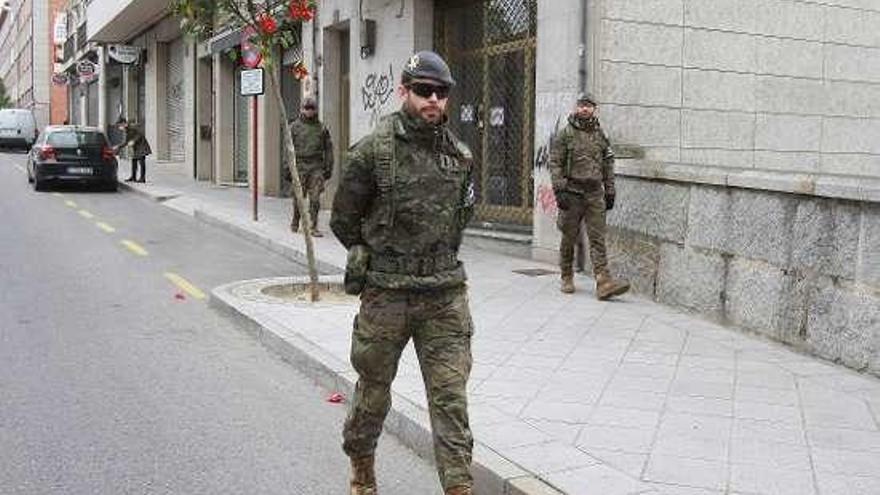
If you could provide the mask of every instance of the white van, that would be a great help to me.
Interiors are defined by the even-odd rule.
[[[2,109],[0,112],[0,146],[5,147],[17,147],[28,149],[32,146],[35,141],[38,134],[35,118],[30,110],[24,109]]]

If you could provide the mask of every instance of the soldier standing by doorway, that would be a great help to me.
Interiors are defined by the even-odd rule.
[[[317,117],[317,104],[315,98],[307,97],[303,102],[300,115],[290,123],[291,130],[296,152],[296,160],[305,200],[308,202],[312,225],[312,235],[319,238],[323,235],[318,229],[318,216],[320,209],[320,197],[324,190],[325,182],[332,177],[334,160],[330,133]],[[290,227],[292,232],[298,232],[300,225],[301,214],[298,210],[294,195],[293,204],[293,213]],[[292,174],[288,167],[287,174]]]
[[[473,326],[468,303],[464,269],[457,257],[464,228],[472,213],[474,202],[470,151],[446,126],[446,105],[454,81],[447,63],[437,54],[426,50],[414,55],[405,66],[398,92],[403,101],[402,109],[381,119],[376,128],[353,148],[334,202],[330,228],[349,252],[345,289],[351,293],[361,292],[361,304],[352,335],[351,362],[359,376],[343,434],[343,448],[352,463],[351,495],[375,495],[374,451],[391,403],[391,387],[402,351],[412,338],[426,387],[438,473],[446,495],[472,495],[471,465],[473,442],[468,419],[466,391],[472,363],[471,342]]]
[[[554,191],[559,209],[558,226],[562,234],[560,247],[561,291],[565,293],[573,293],[575,289],[573,277],[574,248],[580,234],[581,222],[585,224],[590,247],[590,256],[596,281],[596,296],[600,301],[628,292],[629,284],[625,281],[615,280],[608,271],[605,238],[607,229],[606,222],[606,211],[614,208],[615,196],[613,163],[614,159],[610,144],[599,124],[595,99],[586,93],[578,97],[575,110],[569,117],[567,126],[560,132],[551,149],[550,166]]]

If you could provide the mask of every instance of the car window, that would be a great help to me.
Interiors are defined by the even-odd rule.
[[[68,131],[58,131],[50,133],[47,138],[47,144],[57,147],[75,147],[95,145],[104,145],[106,142],[103,134],[96,132],[66,130]]]

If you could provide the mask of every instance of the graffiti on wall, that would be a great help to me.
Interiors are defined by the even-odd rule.
[[[535,197],[538,209],[545,215],[555,217],[557,213],[557,205],[551,182],[538,183]],[[534,168],[538,171],[549,171],[550,163],[550,151],[554,140],[559,130],[560,119],[557,118],[550,134],[545,140],[543,145],[538,148],[536,152]],[[535,174],[537,178],[541,174]]]
[[[393,67],[389,63],[387,73],[370,73],[366,77],[361,88],[361,93],[363,110],[370,115],[370,127],[375,126],[382,114],[385,106],[391,98],[394,91],[394,78]]]

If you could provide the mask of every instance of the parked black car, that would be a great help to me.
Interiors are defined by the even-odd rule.
[[[117,172],[118,164],[113,147],[109,146],[104,134],[98,127],[68,126],[49,126],[41,133],[29,154],[27,165],[28,180],[37,191],[45,190],[49,183],[70,183],[93,184],[115,192],[117,188]]]

